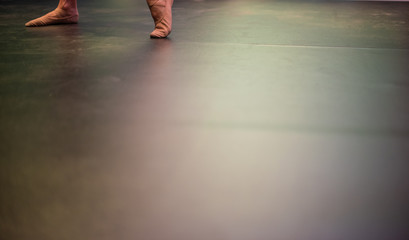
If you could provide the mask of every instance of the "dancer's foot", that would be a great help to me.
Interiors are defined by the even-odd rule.
[[[43,16],[36,19],[30,21],[25,24],[26,27],[34,27],[50,25],[61,24],[74,24],[78,22],[79,16],[78,12],[76,8],[71,9],[71,8],[66,9],[59,7],[56,8],[56,9],[50,12]]]
[[[155,29],[150,35],[151,38],[163,38],[167,37],[170,33],[172,28],[172,10],[173,0],[147,0],[151,13],[153,20],[154,18],[155,25]]]

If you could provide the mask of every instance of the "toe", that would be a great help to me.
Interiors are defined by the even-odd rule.
[[[34,25],[32,21],[30,21],[24,24],[26,25],[24,26],[28,27],[32,27]]]
[[[151,38],[165,38],[169,35],[168,34],[164,32],[157,29],[153,31],[150,35]]]

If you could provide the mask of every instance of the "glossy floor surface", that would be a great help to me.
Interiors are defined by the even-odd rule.
[[[408,239],[409,163],[409,3],[353,2],[235,1],[176,1],[174,7],[174,30],[169,39],[153,40],[148,38],[153,23],[144,1],[79,1],[80,24],[25,29],[24,23],[56,7],[56,1],[22,1],[2,1],[0,19],[1,80],[0,85],[0,238],[6,240],[113,240],[403,240]]]

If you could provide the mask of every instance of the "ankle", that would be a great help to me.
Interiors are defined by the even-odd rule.
[[[65,15],[70,15],[75,16],[73,15],[78,15],[78,11],[77,8],[67,7],[63,7],[59,6],[56,8],[60,10],[60,12],[61,12]]]
[[[61,1],[58,6],[57,8],[63,10],[64,12],[71,13],[78,13],[77,7],[75,2],[65,1]]]

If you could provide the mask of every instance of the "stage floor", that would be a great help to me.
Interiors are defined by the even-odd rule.
[[[148,39],[154,25],[145,1],[79,1],[80,24],[25,29],[25,22],[54,8],[57,1],[23,1],[2,1],[0,19],[1,80],[0,87],[0,238],[6,240],[113,240],[400,240],[409,239],[408,221],[409,181],[409,3],[353,2],[307,2],[250,0],[176,1],[174,5],[174,30],[168,39]]]

